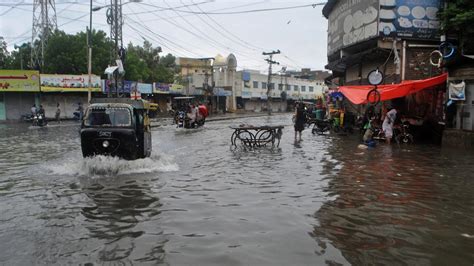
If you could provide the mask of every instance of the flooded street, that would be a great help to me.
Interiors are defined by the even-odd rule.
[[[443,150],[436,146],[380,146],[369,150],[359,150],[356,136],[337,137],[312,135],[310,130],[304,130],[301,144],[293,144],[294,133],[290,115],[230,120],[208,123],[202,128],[194,130],[177,129],[170,124],[153,129],[153,157],[135,161],[125,161],[107,157],[82,159],[77,124],[52,125],[37,130],[25,124],[0,126],[0,265],[84,264],[157,265],[362,265],[373,264],[406,265],[473,265],[474,258],[474,153]],[[285,125],[280,148],[245,151],[230,149],[231,126],[244,123],[258,125]]]

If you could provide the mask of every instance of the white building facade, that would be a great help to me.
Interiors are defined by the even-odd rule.
[[[323,80],[311,80],[282,75],[273,75],[271,81],[272,112],[288,111],[288,104],[297,101],[313,101],[322,96],[328,89]],[[258,112],[267,110],[267,91],[268,75],[255,70],[243,70],[236,72],[235,90],[238,104],[239,107],[248,111],[253,111]]]

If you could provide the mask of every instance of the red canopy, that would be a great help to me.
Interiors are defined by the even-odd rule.
[[[398,84],[379,85],[377,88],[380,93],[381,97],[381,101],[384,101],[396,98],[403,97],[407,95],[415,93],[424,89],[430,88],[437,85],[445,83],[447,79],[448,74],[446,73],[439,76],[423,80],[419,80],[403,81],[402,83]],[[339,91],[354,104],[362,104],[367,103],[367,93],[375,87],[371,85],[363,85],[361,86],[340,86]]]

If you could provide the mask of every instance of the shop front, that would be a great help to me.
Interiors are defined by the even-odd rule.
[[[41,74],[41,88],[40,103],[44,106],[46,117],[49,118],[53,118],[56,112],[58,103],[61,110],[61,119],[73,118],[75,113],[80,105],[87,105],[88,101],[89,81],[89,75],[46,74]],[[91,79],[91,91],[92,97],[102,96],[102,90],[100,77],[92,74]]]
[[[404,81],[399,84],[381,85],[376,88],[380,96],[380,103],[372,103],[368,102],[368,96],[370,91],[374,89],[373,85],[350,86],[343,86],[339,87],[339,92],[348,100],[353,104],[360,105],[372,106],[375,112],[376,122],[381,124],[388,107],[397,108],[397,117],[401,123],[405,122],[409,124],[410,130],[418,142],[441,143],[441,138],[444,127],[446,123],[446,115],[445,108],[447,100],[446,93],[446,89],[447,73],[442,75],[427,79],[422,80]]]
[[[11,120],[19,120],[23,114],[29,114],[33,104],[39,105],[40,81],[40,76],[38,71],[22,70],[0,70],[0,121]]]

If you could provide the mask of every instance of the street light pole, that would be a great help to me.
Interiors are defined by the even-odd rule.
[[[88,33],[88,103],[92,102],[91,101],[92,81],[92,55],[92,0],[90,0],[90,23]]]

